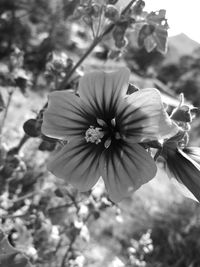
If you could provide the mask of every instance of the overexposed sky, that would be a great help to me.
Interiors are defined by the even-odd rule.
[[[170,28],[169,31],[169,36],[172,36],[180,33],[184,33],[190,37],[192,39],[200,43],[200,0],[188,0],[190,1],[182,0],[145,0],[146,6],[145,5],[145,10],[152,11],[156,11],[160,9],[166,9],[167,13],[166,14]]]

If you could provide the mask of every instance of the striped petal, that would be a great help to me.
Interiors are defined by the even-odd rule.
[[[130,195],[133,191],[137,190],[140,186],[146,183],[152,179],[155,175],[157,170],[155,163],[149,154],[140,145],[136,144],[132,144],[122,143],[124,144],[119,144],[117,150],[115,146],[111,146],[106,150],[104,152],[102,162],[103,173],[102,176],[104,180],[107,190],[112,201],[117,202]]]
[[[43,120],[42,129],[42,133],[50,137],[61,139],[67,139],[79,136],[84,134],[89,124],[88,122],[89,120],[87,115],[84,111],[80,98],[74,94],[66,91],[56,91],[51,93],[49,97],[48,107],[44,113]]]
[[[98,150],[96,144],[87,144],[84,140],[80,139],[76,139],[71,141],[67,144],[63,146],[63,148],[52,156],[47,166],[48,170],[58,177],[64,179],[68,183],[72,185],[76,188],[81,191],[87,191],[91,189],[95,185],[98,180],[100,176],[99,169],[99,158],[101,154]]]
[[[123,131],[125,132],[125,136],[127,137],[129,141],[134,143],[139,142],[146,140],[164,139],[169,138],[175,135],[178,131],[178,127],[169,117],[164,108],[163,104],[161,100],[161,96],[158,90],[151,88],[149,89],[144,89],[136,92],[128,96],[126,100],[127,102],[126,108],[119,114],[119,121],[121,122]]]
[[[169,151],[167,155],[165,155],[165,158],[167,163],[168,171],[168,175],[170,178],[174,178],[180,183],[182,188],[184,189],[180,191],[187,197],[194,198],[200,201],[200,165],[196,162],[180,149],[177,149],[173,151]],[[180,185],[178,189],[182,189],[180,187]],[[195,197],[191,197],[191,193],[193,196]],[[188,194],[188,190],[190,191]]]
[[[183,149],[184,154],[185,153],[196,162],[199,164],[200,164],[200,148],[198,147],[187,147]]]
[[[122,97],[125,97],[128,88],[128,84],[130,72],[127,68],[121,68],[117,71],[108,73],[102,71],[98,71],[86,74],[80,79],[78,92],[79,92],[81,99],[83,99],[87,106],[95,113],[98,118],[103,119],[101,118],[107,119],[106,117],[108,116],[112,118],[115,116],[120,107],[121,103]]]

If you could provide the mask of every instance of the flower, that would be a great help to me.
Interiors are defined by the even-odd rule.
[[[167,173],[169,177],[173,179],[173,182],[182,193],[187,197],[200,201],[200,148],[196,147],[187,147],[181,148],[178,142],[174,141],[172,137],[172,140],[168,140],[163,146],[162,155],[166,161],[167,166]]]
[[[152,179],[156,173],[156,166],[150,154],[138,143],[148,140],[153,140],[169,138],[177,133],[177,126],[170,119],[164,109],[159,91],[155,89],[146,89],[135,92],[130,95],[126,95],[129,79],[130,71],[126,68],[122,68],[115,72],[107,73],[102,71],[98,71],[86,74],[80,79],[78,91],[79,96],[67,91],[56,91],[50,94],[48,107],[44,114],[42,129],[43,134],[51,137],[67,141],[60,150],[53,155],[48,164],[47,168],[58,177],[62,178],[69,183],[81,191],[86,191],[92,188],[96,183],[101,175],[110,196],[113,201],[119,201],[148,181]]]

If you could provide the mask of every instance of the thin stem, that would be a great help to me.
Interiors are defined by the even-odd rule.
[[[96,33],[96,37],[100,36],[99,35],[100,30],[101,26],[102,16],[103,10],[103,6],[102,6],[100,11],[99,22],[98,20],[98,25]]]
[[[65,262],[69,255],[69,253],[72,249],[72,247],[74,243],[76,240],[77,235],[74,235],[70,242],[70,243],[64,255],[61,263],[61,267],[65,267],[65,265],[66,267]]]
[[[135,2],[138,0],[133,0],[131,1],[130,1],[128,5],[124,8],[121,14],[123,15],[130,9],[128,8],[132,8],[131,7],[134,3]]]
[[[6,105],[3,118],[1,124],[1,130],[0,130],[2,134],[3,128],[4,127],[8,112],[9,107],[11,103],[12,98],[14,91],[15,90],[13,90],[9,92],[8,100]]]
[[[91,18],[90,25],[91,29],[93,38],[93,40],[96,38],[95,34],[94,27],[92,19]]]
[[[86,52],[74,66],[66,76],[64,80],[61,83],[57,90],[61,90],[64,89],[65,86],[75,71],[82,63],[93,50],[96,46],[101,40],[101,38],[99,37],[97,38],[96,38]]]

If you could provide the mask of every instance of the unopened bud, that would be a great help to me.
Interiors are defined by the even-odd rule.
[[[119,20],[120,16],[119,12],[116,7],[112,5],[108,5],[107,7],[106,5],[105,16],[105,17],[109,19],[110,20],[115,22],[115,21]]]
[[[125,48],[127,46],[128,42],[127,38],[123,37],[125,38],[121,39],[115,41],[115,45],[116,47],[122,49],[120,48]]]
[[[199,110],[199,108],[191,106],[191,105],[184,104],[184,96],[182,93],[180,96],[180,103],[178,107],[173,110],[171,115],[170,118],[179,122],[190,123],[194,119],[196,115]]]
[[[142,0],[138,0],[140,1],[137,1],[133,8],[133,13],[136,15],[141,15],[142,12],[145,6],[145,2]]]
[[[23,126],[24,132],[31,137],[36,137],[40,136],[41,132],[41,123],[39,122],[35,119],[30,119],[26,121]]]
[[[67,67],[68,63],[68,59],[69,59],[67,55],[63,52],[57,53],[59,52],[54,52],[50,54],[49,59],[49,60],[46,66],[46,70],[47,72],[51,72],[57,74],[59,74],[63,72]]]

